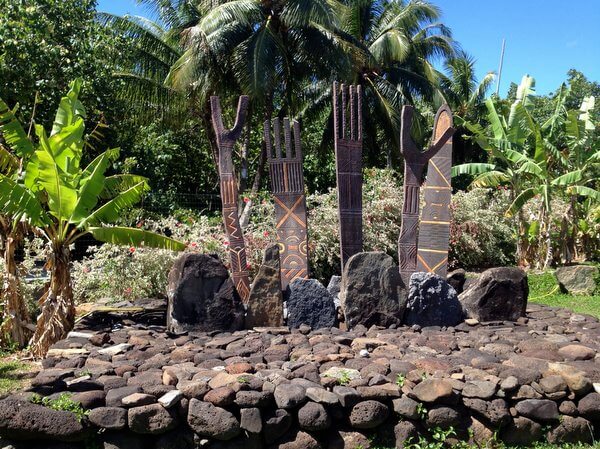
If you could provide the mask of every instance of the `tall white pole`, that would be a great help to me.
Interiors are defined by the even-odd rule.
[[[496,95],[499,95],[500,84],[501,80],[505,51],[505,47],[506,41],[504,38],[502,42],[502,47],[500,61],[497,82]]]

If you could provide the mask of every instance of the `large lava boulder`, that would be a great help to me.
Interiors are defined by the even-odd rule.
[[[463,311],[456,292],[454,288],[446,281],[439,276],[432,273],[419,272],[412,274],[410,280],[408,298],[405,316],[405,324],[409,325],[430,326],[454,326],[460,323],[463,318]]]
[[[263,260],[258,272],[253,281],[251,288],[246,317],[246,326],[249,330],[255,327],[274,327],[283,326],[283,295],[281,287],[280,262],[279,245],[273,245],[266,249]]]
[[[288,320],[287,323],[290,328],[298,328],[303,324],[308,325],[315,329],[331,327],[336,324],[336,312],[333,298],[327,289],[318,281],[314,279],[305,279],[297,278],[289,286],[289,291],[287,301]]]
[[[201,254],[185,254],[178,258],[169,274],[167,325],[169,330],[173,332],[194,331],[233,331],[242,329],[244,325],[244,308],[226,268],[217,256]]]
[[[557,279],[562,290],[567,293],[574,295],[593,295],[597,286],[596,281],[599,276],[599,272],[598,268],[594,266],[578,265],[568,266],[558,268],[555,273]]]
[[[488,269],[466,290],[458,297],[467,316],[482,321],[515,321],[520,317],[525,315],[528,295],[528,288],[527,277],[524,271],[518,268],[510,267]]]
[[[406,303],[406,290],[401,278],[398,267],[390,256],[381,252],[364,252],[356,254],[349,259],[345,265],[339,297],[348,327],[353,327],[360,324],[367,326],[378,325],[387,327],[391,325],[401,325]]]

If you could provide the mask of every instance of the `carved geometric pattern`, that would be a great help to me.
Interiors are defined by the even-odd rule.
[[[241,96],[239,100],[235,124],[232,129],[225,129],[222,120],[222,113],[219,98],[214,95],[211,99],[212,122],[216,137],[219,154],[219,166],[220,186],[224,227],[229,241],[229,250],[231,270],[234,284],[243,302],[247,303],[249,298],[250,290],[247,261],[243,233],[239,220],[238,203],[238,188],[233,168],[232,151],[235,143],[240,137],[246,119],[249,97]]]
[[[360,85],[347,87],[334,82],[332,91],[334,119],[334,139],[338,196],[338,207],[342,273],[347,260],[353,255],[362,251],[363,245],[362,219],[362,89]],[[348,108],[350,113],[349,121],[347,120]],[[338,103],[341,90],[341,105]],[[348,93],[350,98],[349,105],[347,100]]]
[[[424,202],[421,220],[419,239],[418,243],[417,270],[431,272],[445,278],[447,273],[448,259],[448,246],[450,230],[451,212],[450,208],[451,202],[452,137],[450,137],[438,152],[429,161],[424,192]],[[442,106],[438,111],[434,125],[434,139],[437,139],[453,126],[452,114],[448,106]]]
[[[271,140],[271,121],[265,121],[264,133],[270,170],[271,188],[275,201],[275,213],[278,244],[280,248],[281,286],[284,291],[291,282],[297,278],[308,278],[308,245],[306,207],[304,188],[300,126],[297,121],[293,121],[293,141],[289,118],[284,119],[283,124],[284,146],[281,141],[281,122],[277,117],[273,122],[274,146]]]
[[[431,267],[440,268],[439,261],[433,265],[429,264],[431,254],[438,254],[418,251],[421,241],[418,236],[429,233],[427,217],[444,216],[439,209],[438,194],[434,189],[426,189],[426,203],[429,198],[425,221],[419,223],[420,201],[420,192],[425,164],[434,158],[438,152],[446,151],[446,143],[451,137],[454,131],[450,126],[442,130],[437,130],[437,119],[433,139],[433,145],[425,151],[421,151],[414,142],[410,134],[412,124],[413,110],[412,106],[404,106],[402,110],[401,141],[400,150],[404,158],[404,185],[403,189],[404,197],[401,228],[398,244],[399,266],[402,279],[407,287],[411,276],[417,270],[429,271]],[[442,158],[438,158],[430,168],[432,172],[441,166],[444,170],[447,162]],[[425,246],[431,241],[425,238]],[[430,183],[431,186],[443,185]],[[439,177],[435,179],[444,182]]]

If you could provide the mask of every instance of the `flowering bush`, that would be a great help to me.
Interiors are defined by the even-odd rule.
[[[453,218],[451,225],[449,264],[451,268],[480,269],[513,264],[516,248],[516,234],[511,221],[503,215],[510,203],[508,192],[501,190],[495,192],[487,189],[474,189],[467,192],[459,191],[453,195],[451,207]]]
[[[116,300],[143,297],[165,296],[168,272],[178,254],[168,251],[145,248],[131,248],[105,245],[90,250],[90,256],[73,265],[75,297],[81,302],[106,297]],[[450,268],[483,268],[513,263],[516,240],[511,221],[503,217],[509,200],[506,191],[495,192],[476,189],[469,192],[459,192],[453,196],[452,207],[454,218],[451,226],[450,249]],[[364,172],[363,197],[363,230],[365,251],[383,251],[397,259],[397,241],[400,230],[402,203],[402,187],[392,171],[369,169]],[[340,273],[338,214],[336,192],[332,188],[328,193],[310,195],[307,199],[309,227],[309,251],[311,276],[326,283],[331,275]],[[186,243],[188,252],[216,254],[229,267],[228,242],[220,217],[197,216],[192,213],[180,213],[175,217],[153,220],[140,220],[136,226],[165,234]],[[269,194],[259,194],[249,199],[254,203],[251,220],[244,233],[250,274],[254,276],[262,261],[264,248],[276,242],[273,204]]]

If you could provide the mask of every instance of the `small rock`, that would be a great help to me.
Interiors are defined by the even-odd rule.
[[[123,406],[128,407],[137,407],[152,404],[156,402],[156,398],[152,395],[141,393],[134,393],[123,398],[122,398],[121,402]]]
[[[380,402],[372,400],[360,402],[353,407],[352,408],[349,419],[352,427],[360,429],[369,429],[377,427],[385,421],[389,415],[389,411],[388,407]]]
[[[278,407],[284,409],[291,409],[297,407],[306,401],[306,389],[300,386],[290,383],[283,383],[278,385],[275,389],[274,395],[275,401]]]
[[[594,436],[592,432],[593,427],[589,421],[584,418],[580,417],[563,416],[558,426],[547,434],[548,443],[553,444],[578,443],[579,444],[591,444],[594,440]]]
[[[240,433],[240,424],[233,414],[224,409],[216,407],[209,403],[200,401],[195,399],[191,399],[189,404],[188,419],[188,423],[193,430],[198,434],[219,440],[230,440]]]
[[[300,428],[310,431],[318,431],[328,429],[331,425],[331,418],[325,408],[320,404],[312,402],[308,402],[298,410],[298,420]]]
[[[128,417],[129,427],[133,432],[143,434],[150,434],[155,435],[165,433],[173,429],[177,426],[177,421],[174,414],[172,414],[159,404],[151,404],[132,408],[128,410]]]
[[[452,385],[449,381],[442,379],[426,379],[413,387],[412,393],[419,401],[431,403],[436,402],[442,399],[451,397],[453,392]]]
[[[563,356],[568,360],[576,361],[579,360],[589,360],[594,358],[597,352],[588,347],[581,345],[576,345],[568,345],[563,347],[558,350],[558,353]]]
[[[584,417],[593,421],[600,420],[600,393],[593,392],[588,394],[579,401],[578,406],[578,411],[580,415]]]
[[[132,347],[131,345],[126,343],[122,343],[99,350],[98,353],[105,355],[113,356],[119,354],[125,353],[127,351]]]
[[[177,390],[171,390],[159,398],[157,402],[166,408],[170,408],[180,402],[183,397],[182,391]]]
[[[539,421],[545,421],[543,422],[558,420],[559,418],[559,414],[557,405],[554,401],[542,399],[528,399],[518,402],[515,406],[518,413],[522,416]]]
[[[90,411],[88,418],[91,423],[101,428],[112,430],[119,430],[124,429],[127,425],[127,410],[119,407],[99,407]]]
[[[260,409],[256,408],[244,408],[240,410],[240,428],[247,431],[251,433],[257,434],[261,433],[263,427],[261,414]]]

